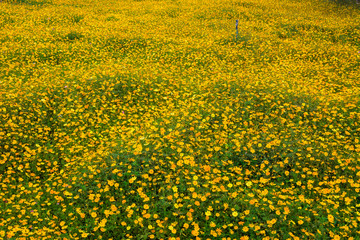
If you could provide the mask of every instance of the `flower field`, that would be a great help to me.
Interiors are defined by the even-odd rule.
[[[360,10],[356,5],[316,0],[201,0],[2,0],[0,4],[0,239],[280,239],[360,239]],[[239,20],[238,35],[235,29],[235,20]]]

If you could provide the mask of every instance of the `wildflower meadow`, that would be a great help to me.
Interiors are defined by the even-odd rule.
[[[0,5],[0,239],[210,239],[232,240],[261,239],[360,239],[360,5],[323,0],[65,0],[1,0]]]

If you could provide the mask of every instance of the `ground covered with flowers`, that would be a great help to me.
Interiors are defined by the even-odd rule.
[[[162,0],[158,1],[142,0],[5,0],[0,3],[0,236],[5,239],[338,239],[357,239],[360,234],[360,82],[360,42],[359,9],[352,5],[338,5],[334,2],[315,0],[292,1],[244,0]],[[237,36],[235,29],[236,18],[239,22]]]

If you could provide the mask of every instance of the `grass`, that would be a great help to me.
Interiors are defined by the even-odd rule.
[[[0,6],[0,182],[0,238],[9,239],[297,239],[358,239],[360,215],[360,178],[359,171],[360,141],[359,42],[358,7],[317,0],[296,1],[284,0],[276,4],[272,1],[207,1],[202,3],[190,1],[128,1],[119,5],[117,1],[53,1],[1,1]],[[239,19],[239,36],[235,38],[235,19]]]

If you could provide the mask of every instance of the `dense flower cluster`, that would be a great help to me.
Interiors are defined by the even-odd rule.
[[[359,10],[316,0],[292,1],[241,0],[173,1],[37,0],[7,1],[0,3],[0,238],[9,239],[142,239],[304,239],[354,239],[359,236],[360,208],[360,90],[359,81],[360,45]],[[239,22],[237,37],[234,32],[236,18]]]

